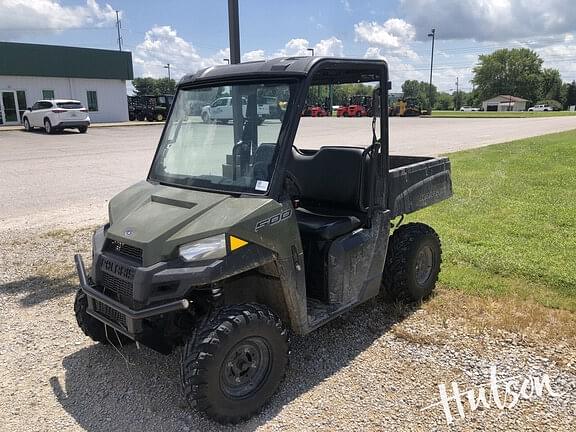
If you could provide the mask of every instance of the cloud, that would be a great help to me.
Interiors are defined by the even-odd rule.
[[[66,6],[61,4],[59,0],[0,0],[0,38],[7,40],[16,40],[31,34],[38,34],[38,32],[58,32],[66,30],[87,27],[100,27],[113,24],[116,19],[116,12],[109,4],[101,5],[95,0],[87,0],[84,6]]]
[[[414,39],[416,33],[414,27],[409,23],[401,19],[395,18],[387,20],[383,25],[376,22],[363,21],[354,25],[354,29],[357,41],[367,42],[369,44],[392,48],[400,48],[410,41]]]
[[[274,53],[273,57],[298,56],[303,56],[310,55],[309,48],[314,49],[314,54],[318,56],[325,56],[344,57],[344,49],[343,42],[339,39],[333,36],[327,39],[321,40],[316,44],[310,47],[310,43],[307,39],[299,38],[292,39],[286,43],[284,47]]]
[[[242,62],[248,62],[252,61],[265,60],[265,54],[264,50],[260,49],[259,49],[247,52],[242,55]]]
[[[349,1],[347,0],[340,0],[340,2],[344,8],[346,12],[352,12],[352,9]]]
[[[532,38],[536,36],[557,35],[569,32],[576,31],[576,8],[573,0],[549,0],[545,1],[529,0],[401,0],[401,10],[405,19],[415,27],[418,40],[425,40],[431,28],[437,28],[437,37],[443,39],[474,39],[478,41],[502,41],[517,38]]]
[[[230,57],[229,53],[229,49],[221,49],[216,52],[210,57],[202,57],[193,45],[182,38],[177,33],[171,26],[156,26],[146,32],[144,41],[137,46],[134,53],[134,62],[137,76],[161,77],[166,77],[166,72],[163,67],[169,62],[171,65],[172,77],[179,78],[187,73],[194,72],[202,68],[224,63],[224,59]]]
[[[394,55],[385,55],[380,47],[368,47],[364,55],[364,58],[385,60],[388,64],[389,68],[390,80],[392,81],[393,91],[397,92],[401,91],[401,85],[406,80],[413,80],[426,81],[426,73],[422,70],[416,68],[413,63],[408,63],[402,56]]]

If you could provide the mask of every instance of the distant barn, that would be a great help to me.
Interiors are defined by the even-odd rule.
[[[499,95],[487,100],[482,103],[482,107],[484,111],[526,111],[526,106],[529,101],[522,98],[509,95]]]

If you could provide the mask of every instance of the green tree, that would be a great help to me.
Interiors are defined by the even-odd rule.
[[[133,87],[134,85],[136,95],[150,95],[173,94],[175,93],[176,83],[174,79],[163,78],[157,79],[149,77],[144,77],[140,78],[136,78],[132,81]]]
[[[514,48],[512,49],[499,49],[490,54],[479,56],[479,64],[473,69],[474,75],[473,82],[477,87],[481,101],[501,94],[508,94],[535,101],[541,98],[542,68],[543,61],[535,51],[525,48]]]
[[[444,92],[439,92],[436,97],[435,106],[434,104],[434,109],[439,110],[453,110],[454,108],[454,102],[455,100],[453,96],[448,93]],[[461,92],[460,95],[461,97]]]
[[[564,87],[565,95],[563,99],[564,108],[567,109],[571,106],[576,104],[576,81],[572,81],[572,83],[566,83]]]
[[[412,80],[406,80],[402,85],[402,91],[405,98],[415,98],[417,102],[423,109],[427,109],[429,107],[430,87],[428,83],[422,81]],[[436,103],[437,94],[437,90],[436,86],[432,85],[432,106]]]
[[[546,100],[551,100],[560,101],[562,98],[562,80],[559,71],[556,69],[551,69],[547,68],[542,70],[541,76],[540,91],[540,98]]]

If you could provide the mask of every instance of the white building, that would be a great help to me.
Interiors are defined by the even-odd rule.
[[[89,110],[92,122],[115,122],[128,120],[126,81],[133,79],[132,58],[130,52],[31,44],[0,42],[0,126],[17,124],[21,122],[22,113],[36,101],[42,99],[73,99],[81,101]]]
[[[526,111],[526,106],[529,101],[525,99],[509,95],[499,95],[494,97],[483,102],[482,105],[484,111]]]

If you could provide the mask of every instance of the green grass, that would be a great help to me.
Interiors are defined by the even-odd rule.
[[[576,311],[576,130],[532,138],[451,154],[454,195],[450,200],[423,210],[410,218],[428,223],[438,231],[443,242],[444,260],[440,281],[443,285],[481,296],[513,296],[535,301],[546,306]]]
[[[449,111],[443,111],[433,110],[432,117],[445,118],[454,118],[458,117],[467,118],[523,118],[546,117],[571,116],[576,116],[576,112],[564,111],[540,112],[471,112]]]

